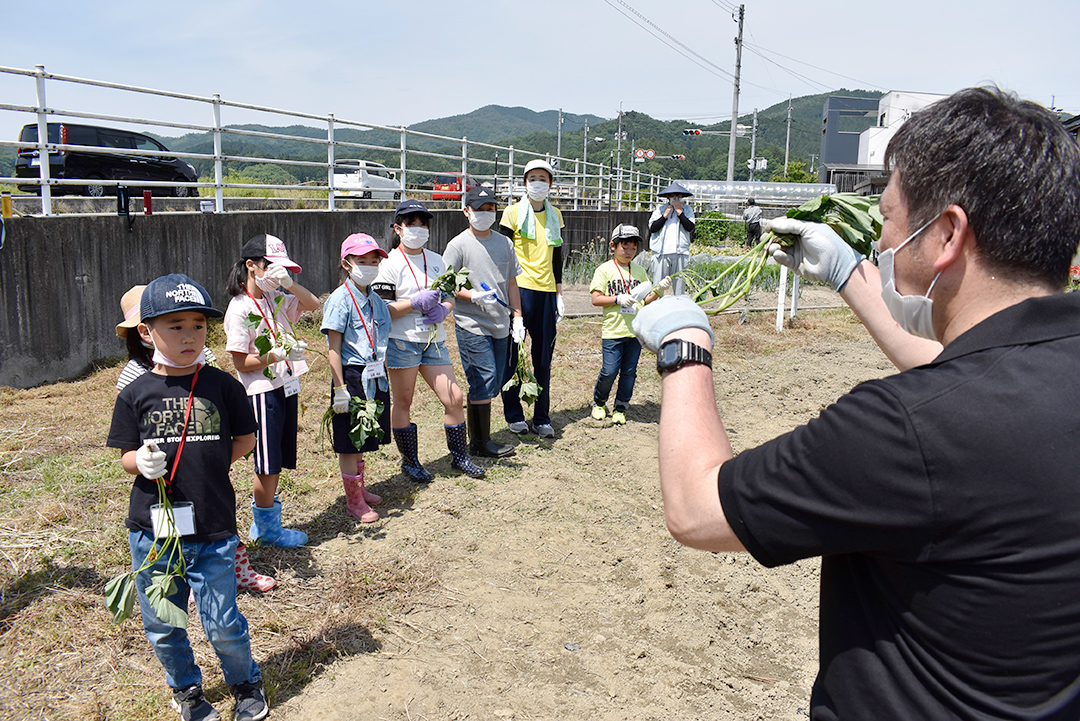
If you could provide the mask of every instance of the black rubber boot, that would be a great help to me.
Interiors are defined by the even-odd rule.
[[[472,478],[481,478],[485,477],[485,471],[471,460],[468,453],[466,427],[464,423],[453,426],[444,426],[447,440],[447,445],[452,457],[452,467],[461,471]]]
[[[495,458],[502,457],[512,454],[514,450],[513,446],[498,443],[490,439],[491,403],[484,404],[467,404],[467,418],[470,440],[469,450],[472,455]]]
[[[415,482],[426,483],[431,482],[435,476],[423,468],[418,459],[418,440],[417,425],[413,423],[408,427],[392,430],[394,439],[402,457],[402,469],[409,478]]]

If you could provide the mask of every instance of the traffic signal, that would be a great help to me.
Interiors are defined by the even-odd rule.
[[[684,135],[691,136],[698,136],[702,133],[700,129],[684,129],[683,131]]]
[[[680,160],[685,160],[686,155],[671,155],[670,157],[671,159]]]

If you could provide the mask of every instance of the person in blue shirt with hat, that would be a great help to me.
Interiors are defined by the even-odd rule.
[[[691,193],[677,182],[673,182],[658,195],[665,200],[653,212],[649,220],[650,240],[650,250],[654,256],[652,268],[652,283],[658,286],[665,277],[674,275],[686,269],[689,265],[691,236],[695,226],[694,214],[691,206],[684,204],[683,199],[691,197]],[[675,295],[685,295],[683,278],[673,277],[672,290]]]

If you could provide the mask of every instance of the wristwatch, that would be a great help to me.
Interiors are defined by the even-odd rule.
[[[675,339],[663,343],[657,351],[657,369],[660,374],[675,370],[687,363],[700,363],[711,367],[712,359],[711,352],[698,345],[682,339]]]

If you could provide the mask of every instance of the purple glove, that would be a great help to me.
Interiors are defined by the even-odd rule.
[[[424,317],[427,324],[438,324],[443,322],[450,312],[449,308],[445,305],[441,303],[437,303],[431,310],[423,312]]]
[[[440,304],[441,296],[439,291],[432,289],[425,289],[418,292],[411,297],[411,304],[413,309],[426,313],[430,312],[433,308]]]

